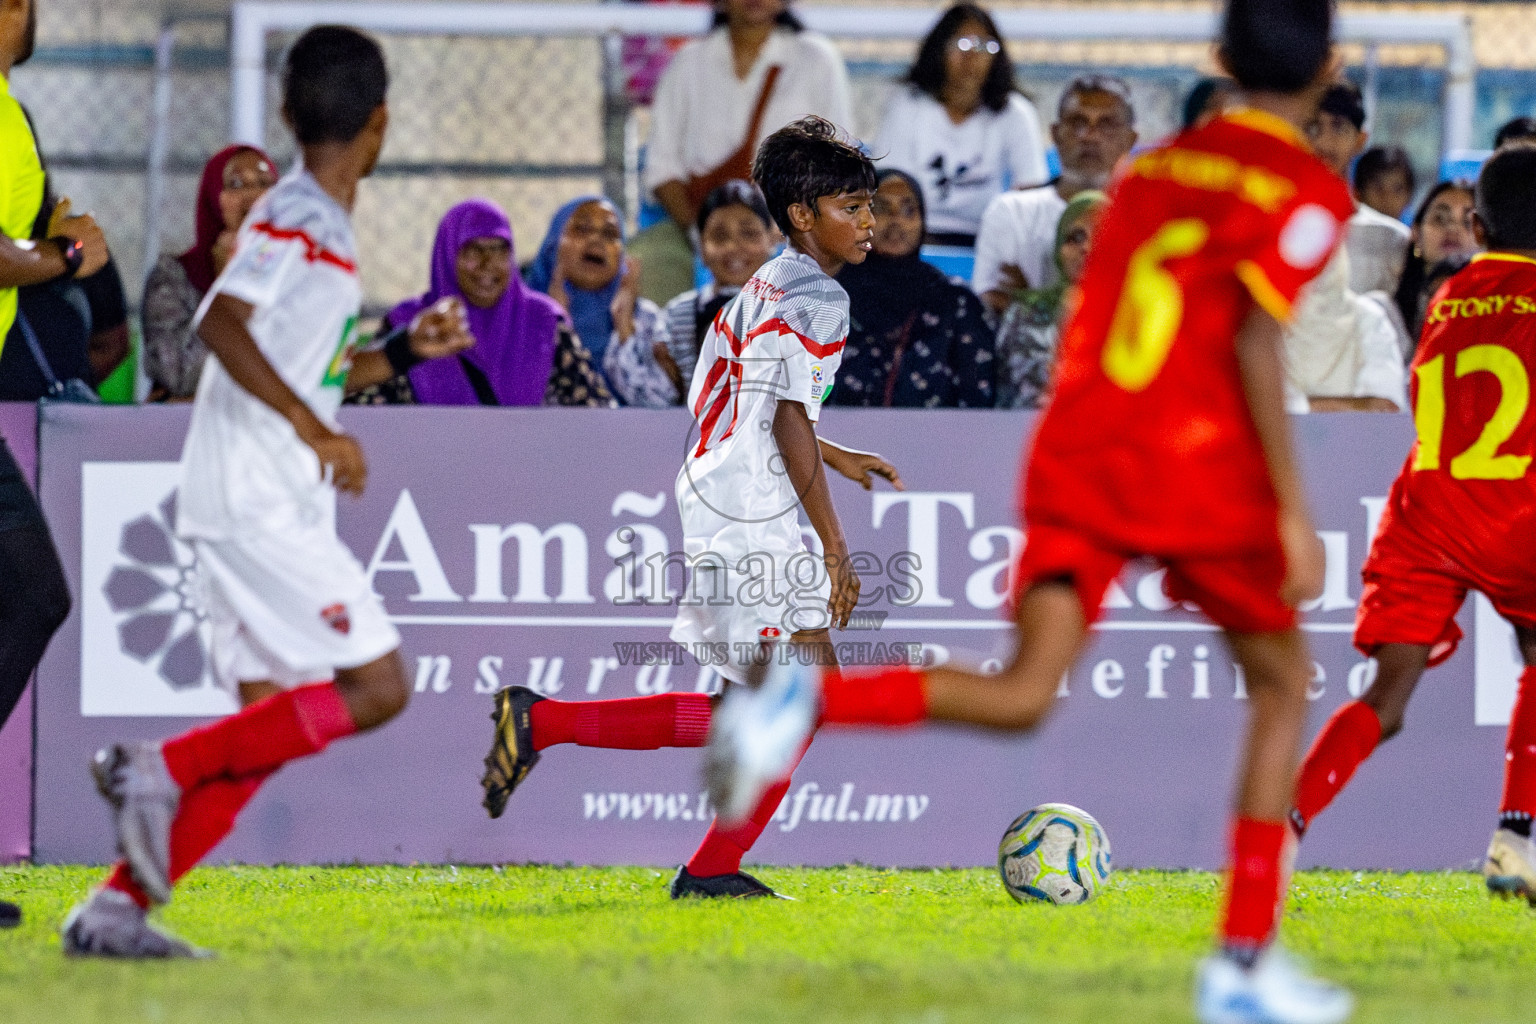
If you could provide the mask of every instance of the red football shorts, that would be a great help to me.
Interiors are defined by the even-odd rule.
[[[1164,587],[1171,600],[1193,602],[1222,629],[1238,633],[1270,633],[1296,628],[1297,612],[1278,597],[1286,572],[1282,550],[1278,546],[1235,555],[1203,557],[1157,557],[1158,562],[1168,569]],[[1069,528],[1038,524],[1029,528],[1015,577],[1014,604],[1034,585],[1056,581],[1070,582],[1076,590],[1089,623],[1097,621],[1107,589],[1133,554],[1108,550],[1096,540]]]
[[[1517,627],[1536,629],[1536,579],[1518,588],[1510,580],[1492,579],[1448,557],[1428,540],[1387,520],[1375,539],[1363,569],[1364,588],[1358,607],[1353,643],[1364,654],[1371,657],[1382,644],[1396,643],[1430,646],[1429,666],[1436,666],[1452,656],[1463,635],[1455,619],[1469,590],[1482,591],[1500,615]]]

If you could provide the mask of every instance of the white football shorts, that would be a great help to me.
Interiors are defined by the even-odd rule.
[[[357,667],[372,662],[400,646],[401,638],[368,583],[364,569],[326,521],[313,526],[291,527],[280,533],[260,531],[235,539],[194,539],[203,603],[212,627],[212,668],[219,685],[235,693],[240,682],[269,681],[286,688],[333,678],[335,670]]]
[[[731,682],[744,683],[759,643],[787,640],[794,632],[830,628],[830,579],[824,560],[801,544],[798,550],[756,551],[750,554],[717,551],[702,555],[703,543],[685,538],[692,565],[689,584],[679,599],[677,615],[669,637],[699,655],[706,644],[714,656],[702,660]]]

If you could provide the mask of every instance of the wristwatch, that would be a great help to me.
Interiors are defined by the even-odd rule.
[[[65,278],[73,278],[77,275],[84,260],[83,242],[63,236],[57,236],[47,240],[58,246],[66,267],[65,271],[61,276]]]

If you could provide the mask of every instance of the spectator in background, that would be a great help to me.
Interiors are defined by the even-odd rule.
[[[1536,118],[1521,116],[1511,120],[1499,128],[1494,139],[1494,150],[1502,149],[1512,145],[1536,145]]]
[[[920,250],[926,229],[924,201],[921,183],[905,172],[889,168],[881,172],[874,202],[875,232],[871,254],[860,264],[847,264],[836,278],[850,296],[850,331],[829,403],[849,406],[991,408],[994,403],[994,339],[977,296],[921,259]]]
[[[1074,196],[1058,222],[1054,255],[1060,278],[1058,285],[1020,292],[1004,314],[997,331],[997,408],[1040,409],[1048,394],[1057,352],[1061,320],[1069,307],[1067,292],[1081,279],[1099,214],[1108,200],[1104,192],[1089,190]]]
[[[1416,187],[1415,175],[1406,151],[1400,146],[1379,146],[1367,149],[1356,162],[1353,174],[1353,191],[1356,201],[1364,208],[1369,208],[1399,222],[1412,200]]]
[[[732,180],[714,189],[705,200],[697,219],[702,259],[712,278],[710,284],[675,297],[663,310],[662,331],[653,354],[676,388],[679,401],[686,401],[705,335],[718,312],[734,297],[758,269],[772,257],[778,234],[760,190],[748,181]]]
[[[605,357],[618,327],[624,332],[619,337],[631,337],[637,324],[647,332],[646,350],[661,312],[655,304],[638,296],[639,264],[626,256],[622,220],[613,204],[601,196],[585,196],[568,202],[557,211],[527,275],[527,284],[551,297],[566,311],[582,348],[589,357],[594,380],[623,403],[624,397],[606,373]],[[559,366],[559,372],[570,373],[574,366]]]
[[[852,132],[852,109],[847,70],[835,46],[826,38],[804,30],[785,0],[716,0],[714,29],[704,38],[687,43],[676,55],[657,85],[642,183],[670,217],[637,237],[635,253],[646,268],[642,286],[645,297],[661,304],[694,286],[693,251],[697,242],[688,238],[703,200],[713,188],[731,179],[751,179],[751,161],[759,140],[791,121],[815,113]]]
[[[1359,294],[1377,291],[1393,293],[1401,276],[1409,240],[1409,230],[1400,220],[1359,202],[1357,197],[1356,211],[1348,223],[1345,240],[1349,266],[1348,283],[1351,290]],[[1366,147],[1370,134],[1364,130],[1366,113],[1361,92],[1353,83],[1339,82],[1330,87],[1322,99],[1319,111],[1307,128],[1313,151],[1336,173],[1348,181],[1350,166]]]
[[[972,287],[994,313],[1000,314],[1019,290],[1052,286],[1060,280],[1053,256],[1056,229],[1068,201],[1081,191],[1105,188],[1118,162],[1130,152],[1137,139],[1129,87],[1122,79],[1091,74],[1071,82],[1060,99],[1057,122],[1050,129],[1062,164],[1062,175],[1043,187],[1005,193],[992,200],[985,210],[977,240]]]
[[[639,295],[639,265],[633,261],[626,263],[611,309],[613,330],[602,361],[603,373],[619,402],[624,405],[645,408],[662,408],[678,404],[680,400],[679,390],[657,353],[666,348],[663,311],[655,304]]]
[[[88,276],[64,277],[19,288],[15,325],[0,355],[0,401],[31,401],[46,397],[59,397],[58,387],[77,400],[86,400],[128,355],[130,345],[126,297],[116,263],[109,254],[105,266]],[[70,201],[52,196],[51,181],[45,177],[44,202],[33,227],[33,239],[56,237],[72,211]]]
[[[1181,117],[1181,130],[1188,130],[1206,125],[1220,115],[1238,96],[1237,84],[1229,78],[1210,76],[1200,79],[1187,95]]]
[[[387,331],[409,326],[419,314],[447,298],[458,298],[463,304],[474,348],[423,361],[415,358],[405,337],[383,349],[383,360],[360,353],[348,378],[349,389],[359,390],[353,404],[389,404],[527,406],[547,404],[608,405],[606,393],[596,381],[586,351],[577,344],[566,322],[565,311],[552,299],[526,285],[517,271],[511,224],[503,209],[487,199],[470,199],[450,208],[438,225],[432,254],[428,292],[391,308],[384,321]],[[562,387],[556,366],[582,366],[572,378],[587,383],[580,391]]]
[[[1315,411],[1396,411],[1407,407],[1403,353],[1407,333],[1398,322],[1388,290],[1362,288],[1373,282],[1356,280],[1386,273],[1381,264],[1406,248],[1406,239],[1383,231],[1380,221],[1401,229],[1402,225],[1369,208],[1350,219],[1344,244],[1336,250],[1320,274],[1302,291],[1283,337],[1288,386]],[[1350,83],[1337,83],[1326,92],[1307,133],[1317,155],[1339,178],[1347,178],[1349,166],[1365,146],[1364,110],[1359,91]],[[1372,274],[1354,275],[1351,270],[1359,251],[1374,269]]]
[[[1474,207],[1474,185],[1471,181],[1458,180],[1438,183],[1420,204],[1412,225],[1412,247],[1394,299],[1405,323],[1412,343],[1406,355],[1409,359],[1421,331],[1428,301],[1448,273],[1449,267],[1462,263],[1478,250],[1471,220]],[[1437,278],[1430,270],[1442,264]]]
[[[928,242],[973,247],[983,212],[991,198],[1011,188],[1042,185],[1048,177],[1041,126],[1033,105],[1018,92],[1006,46],[988,12],[973,3],[950,6],[924,40],[901,88],[888,104],[874,154],[879,165],[899,169],[921,182],[927,218]]]
[[[146,280],[142,311],[144,369],[150,385],[150,401],[188,401],[194,396],[208,350],[192,327],[194,313],[233,252],[236,233],[256,201],[278,181],[275,165],[260,149],[244,144],[229,146],[213,156],[203,168],[196,201],[194,245],[179,255],[162,254]]]

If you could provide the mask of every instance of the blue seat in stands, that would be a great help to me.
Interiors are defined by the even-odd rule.
[[[939,245],[924,245],[921,251],[922,260],[939,269],[948,276],[958,278],[968,284],[972,277],[974,262],[974,250],[967,247]]]
[[[1463,179],[1475,181],[1479,174],[1483,164],[1492,154],[1492,150],[1452,150],[1442,158],[1440,169],[1440,181]]]

